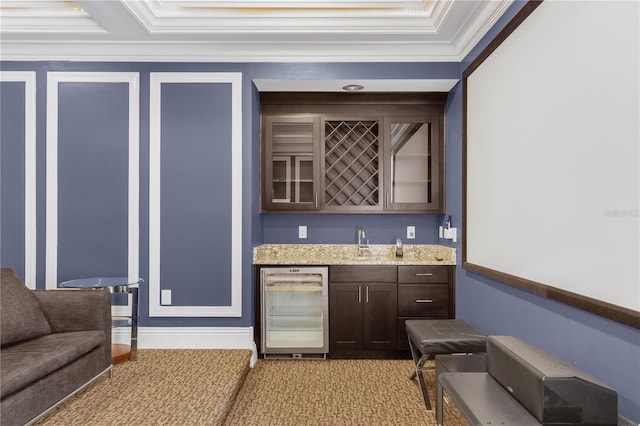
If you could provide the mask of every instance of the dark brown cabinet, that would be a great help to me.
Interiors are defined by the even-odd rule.
[[[404,322],[408,319],[443,319],[455,317],[455,288],[453,284],[453,267],[425,265],[417,266],[408,266],[400,265],[398,269],[398,318],[397,322],[398,338],[398,349],[405,350],[409,348]]]
[[[358,283],[335,283],[331,282],[329,288],[329,320],[330,352],[343,351],[353,351],[362,350],[364,346],[363,323],[364,325],[362,298],[362,284]]]
[[[394,350],[397,348],[396,343],[397,336],[395,324],[395,320],[397,317],[397,285],[394,283],[364,283],[364,349],[369,350]]]
[[[318,208],[318,197],[319,185],[318,148],[319,122],[318,117],[308,116],[286,116],[276,115],[265,117],[264,125],[265,129],[263,140],[265,157],[263,159],[263,202],[265,210],[314,210]]]
[[[393,266],[331,266],[329,274],[330,278],[329,291],[329,349],[330,353],[397,350],[397,268]]]
[[[381,163],[383,154],[382,149],[381,118],[362,116],[355,116],[349,117],[339,116],[335,117],[323,116],[321,120],[322,127],[321,138],[322,144],[321,149],[322,165],[321,196],[323,210],[340,212],[356,209],[360,212],[371,211],[380,212],[382,207],[380,194],[382,183]]]
[[[356,358],[395,357],[409,349],[405,326],[406,319],[422,319],[455,318],[455,266],[451,265],[330,265],[329,270],[329,356],[339,358]],[[256,304],[254,331],[256,341],[260,342],[260,303]],[[255,300],[260,300],[260,270],[269,265],[256,265]]]
[[[426,114],[422,115],[385,117],[386,143],[384,147],[385,166],[384,171],[384,187],[385,209],[389,211],[410,211],[414,210],[425,211],[436,211],[440,209],[442,200],[441,171],[444,167],[441,152],[441,117],[436,114]]]
[[[444,149],[443,136],[445,94],[373,94],[263,93],[261,97],[262,130],[262,211],[266,212],[367,213],[440,213],[444,211],[443,166]]]

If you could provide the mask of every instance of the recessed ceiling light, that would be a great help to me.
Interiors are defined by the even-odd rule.
[[[349,84],[342,87],[343,90],[352,92],[356,91],[360,91],[364,89],[364,86],[357,84]]]

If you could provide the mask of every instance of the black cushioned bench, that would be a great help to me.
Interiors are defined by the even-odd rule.
[[[452,319],[442,319],[438,320],[406,320],[405,324],[412,356],[416,368],[409,378],[413,379],[417,376],[426,409],[431,411],[431,405],[428,398],[427,387],[421,372],[426,369],[424,365],[427,360],[441,354],[466,353],[480,353],[485,352],[486,342],[486,336],[462,320]]]
[[[498,424],[523,426],[531,425],[617,425],[619,420],[617,414],[617,393],[594,378],[538,347],[511,336],[488,336],[486,344],[486,362],[487,372],[443,372],[437,378],[436,397],[438,401],[436,415],[439,426],[444,424],[442,399],[444,390],[469,424],[476,425]]]

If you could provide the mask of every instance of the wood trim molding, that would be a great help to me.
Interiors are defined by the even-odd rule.
[[[24,269],[26,286],[31,289],[36,289],[36,277],[37,271],[36,266],[37,248],[36,205],[36,81],[36,71],[0,71],[0,82],[17,82],[24,83],[25,106],[24,115],[25,124],[24,133],[24,217]]]
[[[127,83],[129,87],[128,92],[129,111],[128,116],[128,139],[129,143],[128,162],[128,234],[127,238],[128,262],[128,276],[131,281],[139,279],[139,106],[140,78],[138,72],[47,72],[46,133],[46,257],[45,262],[46,266],[45,285],[46,289],[56,289],[58,284],[57,264],[58,260],[58,107],[58,96],[59,84],[64,82],[85,83]]]
[[[150,73],[150,113],[149,190],[149,317],[242,317],[242,312],[242,142],[242,73],[232,72],[195,73],[191,72]],[[232,169],[230,178],[231,186],[231,259],[231,304],[224,306],[182,306],[161,304],[160,271],[161,254],[160,247],[161,222],[160,218],[161,170],[161,87],[163,83],[182,83],[231,84],[231,98],[230,107],[232,111],[231,161]]]
[[[640,330],[640,313],[636,311],[565,290],[519,277],[467,262],[463,262],[463,268],[470,272],[476,273],[509,285],[526,291],[588,312],[629,326]]]

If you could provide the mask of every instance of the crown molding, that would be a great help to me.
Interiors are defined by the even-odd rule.
[[[163,10],[174,4],[174,0],[132,1],[75,0],[83,9],[56,13],[67,14],[60,21],[79,19],[74,25],[63,25],[46,13],[36,14],[31,10],[2,15],[0,31],[0,60],[23,61],[51,60],[127,62],[131,61],[168,62],[460,62],[511,4],[513,0],[473,1],[451,0],[418,2],[423,7],[411,9],[398,8],[384,11],[367,8],[364,1],[352,0],[354,10],[332,9],[310,11],[302,9],[271,10],[267,13],[225,9],[230,1],[192,0],[192,4],[214,5],[221,10],[201,12],[182,7],[172,11]],[[261,0],[239,0],[243,7],[258,4]],[[373,3],[377,7],[383,7],[392,2],[380,0]],[[402,4],[409,5],[415,0],[406,0]],[[283,0],[281,4],[289,4],[293,0]],[[332,2],[317,2],[328,5]]]
[[[0,59],[10,61],[66,60],[71,61],[145,62],[336,62],[459,62],[464,57],[447,46],[434,46],[409,43],[396,44],[328,42],[324,43],[301,43],[289,42],[274,43],[244,42],[191,42],[177,43],[157,42],[153,43],[145,42],[66,42],[19,41],[11,42],[3,40],[0,44]]]
[[[216,0],[154,0],[157,8],[178,7],[183,8],[187,7],[224,8],[294,8],[323,9],[374,9],[381,8],[385,9],[408,8],[424,8],[436,2],[433,0],[352,0],[344,1],[340,0],[318,1],[282,0],[275,1],[269,0],[228,0],[224,1]]]

